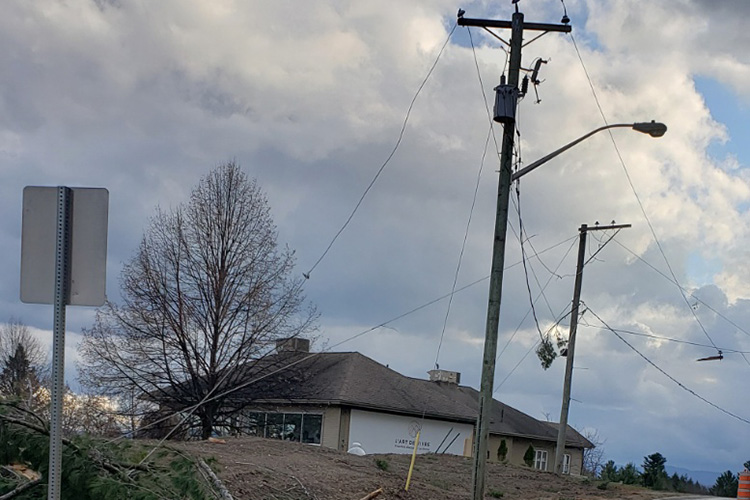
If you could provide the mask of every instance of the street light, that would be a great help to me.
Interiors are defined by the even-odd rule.
[[[593,135],[601,131],[613,128],[620,128],[627,127],[639,132],[644,133],[656,138],[661,137],[667,132],[667,125],[652,120],[651,122],[639,122],[631,124],[611,124],[596,129],[588,133],[510,175],[512,182]],[[563,391],[563,398],[556,449],[554,470],[558,473],[562,473],[562,466],[566,437],[569,402],[572,379],[572,371],[575,325],[578,308],[578,301],[574,299],[572,308],[570,349],[565,375]],[[576,284],[577,294],[580,293],[580,279],[583,245],[579,250],[579,267],[576,278]],[[585,230],[580,237],[585,238]]]
[[[529,172],[537,168],[548,161],[593,135],[601,131],[613,128],[627,127],[639,132],[644,133],[656,138],[661,137],[667,132],[667,125],[652,120],[651,122],[641,122],[629,124],[624,123],[607,125],[596,129],[575,140],[553,152],[521,169],[512,174],[511,180],[514,181]]]
[[[497,337],[502,289],[509,197],[512,182],[598,132],[608,129],[626,127],[656,137],[662,137],[668,128],[662,123],[652,121],[628,124],[614,124],[603,126],[592,131],[512,174],[510,170],[513,139],[512,127],[505,126],[499,183],[489,293],[487,321],[479,398],[479,412],[476,429],[476,441],[474,455],[473,499],[478,500],[483,498],[485,466],[488,452],[490,409],[492,405],[492,399],[497,346]],[[563,434],[565,430],[561,424],[560,430]],[[521,40],[519,33],[516,37]]]

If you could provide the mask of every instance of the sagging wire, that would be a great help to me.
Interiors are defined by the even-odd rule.
[[[380,167],[371,181],[366,188],[350,214],[344,223],[334,236],[324,251],[307,273],[302,274],[308,280],[315,269],[326,256],[336,241],[352,220],[354,216],[369,192],[385,168],[394,156],[401,144],[412,110],[417,99],[434,70],[443,53],[458,25],[455,22],[445,41],[441,47],[435,60],[422,81],[417,90],[409,105],[396,142],[390,153]]]
[[[679,387],[690,394],[707,404],[733,418],[747,424],[750,424],[750,420],[740,416],[712,402],[686,386],[668,373],[636,348],[619,334],[616,330],[611,327],[598,315],[587,306],[587,311],[603,324],[605,328],[612,333],[645,361]]]
[[[711,344],[718,351],[715,343],[691,306],[685,294],[669,261],[648,215],[641,199],[636,189],[611,129],[608,133],[631,190],[646,221],[657,248],[663,259],[673,279],[678,285],[682,299],[688,307],[694,319]],[[569,32],[575,50],[587,80],[597,107],[605,125],[609,124],[598,97],[595,87],[586,67],[572,32]]]

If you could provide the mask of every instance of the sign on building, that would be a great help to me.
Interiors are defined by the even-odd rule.
[[[387,454],[392,453],[409,454],[413,452],[417,431],[421,431],[417,449],[417,453],[445,453],[459,455],[464,455],[465,441],[472,438],[473,426],[469,424],[430,419],[425,419],[358,410],[351,410],[349,444],[351,448],[356,442],[359,448],[366,454]]]

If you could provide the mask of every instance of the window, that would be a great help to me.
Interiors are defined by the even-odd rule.
[[[546,471],[547,469],[547,462],[548,452],[545,450],[536,450],[535,455],[535,469]]]
[[[247,412],[240,419],[242,433],[254,436],[313,444],[320,444],[322,428],[322,415],[318,414],[257,412]]]
[[[570,474],[570,470],[571,456],[570,454],[565,454],[563,455],[562,474]]]
[[[274,439],[283,439],[283,435],[284,413],[269,413],[266,415],[266,419],[265,436],[263,437]]]
[[[322,424],[322,415],[304,414],[302,422],[302,443],[320,444]]]

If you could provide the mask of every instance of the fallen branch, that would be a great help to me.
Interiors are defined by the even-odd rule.
[[[111,462],[98,452],[85,454],[78,446],[68,439],[61,438],[62,444],[71,448],[74,452],[80,456],[87,456],[108,472],[117,475],[122,476],[129,480],[133,480],[121,469],[138,470],[145,472],[149,471],[148,467],[138,464],[130,464],[119,462]],[[50,432],[46,427],[38,426],[32,423],[5,415],[0,415],[0,419],[4,420],[8,423],[23,427],[43,435],[49,436]],[[1,496],[0,500],[3,500]]]
[[[15,489],[1,496],[0,495],[0,500],[9,500],[13,498],[23,492],[35,486],[41,482],[41,477],[32,481],[27,482],[19,486]]]
[[[316,499],[315,495],[312,495],[300,480],[295,476],[290,474],[290,477],[294,479],[300,486],[303,490],[306,496],[306,497]]]
[[[360,500],[371,500],[375,498],[380,495],[383,491],[383,488],[381,487],[365,496]]]
[[[208,475],[214,485],[219,491],[220,496],[224,500],[234,500],[232,496],[228,490],[221,481],[206,463],[203,459],[199,459],[198,464],[202,471]]]

